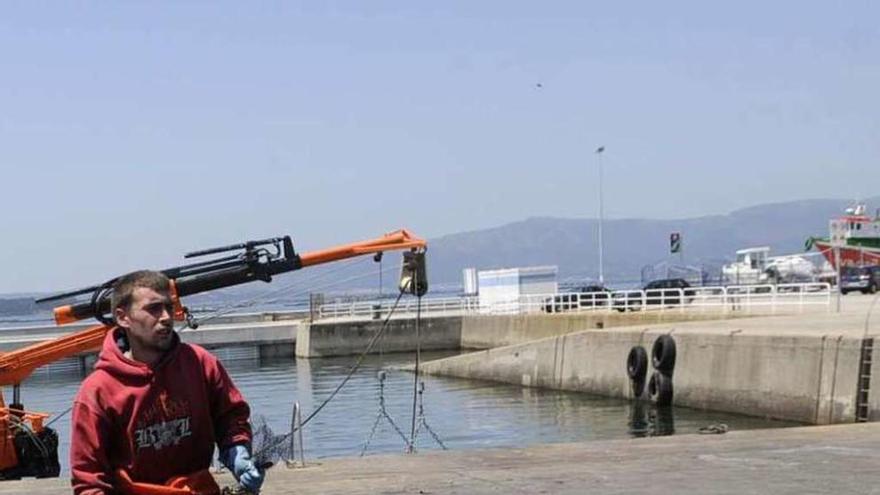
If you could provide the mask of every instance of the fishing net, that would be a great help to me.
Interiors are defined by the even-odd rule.
[[[284,460],[293,459],[293,454],[289,440],[290,436],[286,434],[276,435],[273,431],[265,417],[260,414],[251,418],[251,424],[253,433],[252,448],[254,455],[254,460],[257,465],[265,465],[269,463],[274,464]]]

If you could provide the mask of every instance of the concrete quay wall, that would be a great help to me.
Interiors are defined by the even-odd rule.
[[[488,315],[469,315],[462,317],[461,348],[478,349],[493,348],[530,342],[536,340],[585,330],[658,323],[716,320],[723,318],[732,319],[738,316],[725,315],[718,311],[713,311],[696,313],[671,311],[620,312],[606,312],[602,311],[560,314]]]
[[[384,320],[371,320],[305,324],[300,326],[296,338],[296,358],[311,358],[360,354],[366,349],[369,343],[383,327]],[[461,348],[462,317],[428,317],[421,320],[419,328],[421,351],[441,350],[455,350]],[[376,342],[371,352],[376,353],[407,352],[415,350],[416,340],[416,323],[414,319],[389,319],[388,326]]]
[[[272,326],[273,323],[295,325],[309,315],[307,313],[290,311],[292,312],[247,313],[224,315],[207,320],[198,330],[187,329],[181,332],[181,337],[185,339],[187,334],[198,334],[208,329],[224,331],[238,327],[245,328],[258,328],[264,325]],[[32,344],[67,335],[98,325],[97,321],[86,321],[61,326],[53,325],[34,325],[0,329],[0,352],[4,352]]]
[[[626,369],[627,354],[634,345],[642,345],[650,355],[653,342],[662,334],[672,335],[676,342],[677,358],[673,376],[675,405],[820,424],[855,422],[862,337],[859,332],[792,333],[802,322],[797,316],[748,320],[701,322],[581,331],[510,346],[485,350],[422,364],[425,373],[495,381],[528,386],[585,392],[620,398],[634,398]],[[880,419],[880,393],[869,394],[869,419]],[[880,380],[880,365],[872,362],[874,381]],[[653,371],[649,361],[648,377]]]
[[[190,329],[180,332],[181,340],[188,343],[197,344],[211,350],[218,350],[231,347],[248,348],[255,348],[259,353],[259,357],[290,357],[294,356],[296,337],[302,327],[309,326],[307,322],[291,320],[279,320],[273,321],[204,326],[194,330]]]
[[[721,313],[692,314],[673,312],[617,313],[600,313],[596,312],[543,315],[475,315],[422,317],[421,349],[432,350],[478,349],[494,348],[529,342],[548,337],[561,335],[592,328],[606,328],[643,323],[694,321],[719,318]],[[352,355],[361,353],[373,335],[381,329],[385,320],[362,320],[340,319],[313,323],[299,327],[296,356],[306,358]],[[377,344],[374,353],[385,352],[409,352],[415,349],[415,331],[414,318],[391,318],[385,334]]]
[[[222,319],[211,320],[211,324],[203,325],[196,329],[185,329],[180,332],[181,341],[197,344],[209,349],[223,359],[282,357],[293,357],[295,348],[295,340],[300,327],[309,323],[279,313],[231,315]],[[96,323],[79,323],[65,326],[38,326],[4,329],[0,333],[0,352],[7,352],[27,346],[74,333],[96,325]],[[41,374],[65,373],[73,371],[84,373],[92,367],[97,357],[97,350],[62,359],[38,368],[34,373]]]

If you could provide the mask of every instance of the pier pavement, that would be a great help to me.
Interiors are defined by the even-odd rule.
[[[467,494],[476,495],[505,493],[524,494],[586,494],[697,493],[710,495],[785,494],[795,495],[836,493],[859,494],[880,493],[880,423],[859,424],[732,432],[722,435],[682,435],[636,439],[532,446],[528,448],[434,452],[411,455],[388,455],[313,461],[304,468],[273,467],[268,474],[262,495],[363,494]],[[70,493],[69,481],[65,479],[0,482],[0,495],[60,495]],[[221,486],[232,481],[227,473],[217,476]]]

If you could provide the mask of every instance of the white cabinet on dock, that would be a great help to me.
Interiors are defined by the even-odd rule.
[[[558,287],[557,280],[558,268],[554,266],[537,266],[535,267],[521,267],[505,269],[478,271],[478,280],[480,311],[484,313],[519,313],[530,300],[529,296],[556,294]]]

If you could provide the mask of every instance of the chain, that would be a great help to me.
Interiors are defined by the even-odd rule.
[[[418,435],[423,428],[427,431],[435,442],[444,450],[448,450],[448,448],[432,428],[428,425],[424,411],[423,399],[423,395],[425,388],[424,382],[420,382],[420,385],[418,393],[418,423],[412,443],[412,450],[415,451],[415,445]]]
[[[399,436],[408,444],[407,438],[403,432],[388,413],[386,407],[384,395],[384,382],[387,376],[383,370],[378,373],[378,378],[380,383],[379,394],[379,410],[368,437],[363,446],[360,456],[364,456],[378,428],[378,426],[383,418],[389,422]]]

